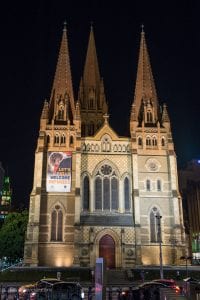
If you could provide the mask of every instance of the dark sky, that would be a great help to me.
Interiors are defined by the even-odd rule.
[[[143,22],[155,82],[160,103],[166,102],[168,106],[179,168],[183,166],[187,161],[200,156],[200,140],[199,136],[200,128],[199,116],[200,112],[199,100],[200,78],[200,29],[199,16],[200,6],[198,0],[166,1],[114,1],[110,0],[92,1],[61,0],[53,1],[12,1],[1,4],[0,17],[0,54],[1,98],[0,137],[1,144],[0,151],[0,160],[10,176],[13,190],[13,200],[15,204],[28,203],[32,186],[34,166],[34,154],[37,140],[41,111],[44,99],[49,97],[51,89],[62,32],[63,20],[67,20],[68,37],[74,90],[76,99],[79,82],[83,68],[91,21],[93,22],[97,51],[101,74],[104,78],[105,90],[109,107],[111,125],[121,135],[128,135],[130,109],[133,98],[135,83],[141,27]]]

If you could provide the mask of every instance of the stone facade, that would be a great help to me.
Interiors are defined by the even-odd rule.
[[[185,254],[185,239],[182,210],[182,202],[178,187],[176,158],[166,105],[160,110],[146,45],[144,32],[142,31],[134,101],[131,109],[129,137],[119,137],[109,124],[109,119],[107,113],[107,106],[102,79],[99,74],[99,70],[94,39],[93,29],[91,29],[83,77],[80,84],[78,102],[74,103],[66,29],[64,29],[50,102],[45,101],[40,122],[40,129],[35,158],[34,181],[30,199],[29,221],[27,231],[24,259],[26,265],[63,266],[94,266],[96,258],[100,256],[104,257],[109,268],[127,268],[139,265],[159,265],[159,242],[162,238],[163,264],[178,264],[180,256]],[[61,168],[62,159],[57,170],[54,163],[54,170],[49,178],[49,162],[51,153],[56,153],[63,158],[67,156],[71,163],[69,167]],[[55,185],[61,182],[61,188]],[[161,224],[157,223],[160,216]],[[50,178],[51,186],[47,184]]]

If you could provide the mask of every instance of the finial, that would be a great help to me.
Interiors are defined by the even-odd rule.
[[[107,113],[103,115],[104,120],[105,124],[107,124],[109,119],[109,115]]]
[[[144,24],[142,24],[141,27],[142,30],[141,33],[144,34]]]
[[[66,19],[63,24],[63,31],[66,31],[67,24]]]
[[[91,30],[93,27],[93,21],[91,21],[90,24]]]

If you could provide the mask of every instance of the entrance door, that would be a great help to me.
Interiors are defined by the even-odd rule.
[[[110,269],[111,268],[115,268],[115,243],[113,239],[110,235],[106,234],[100,239],[99,246],[99,257],[103,257],[106,263],[106,267]]]

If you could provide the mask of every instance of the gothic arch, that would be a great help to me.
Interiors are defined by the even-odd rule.
[[[156,215],[162,216],[162,212],[160,207],[157,205],[151,205],[151,208],[150,206],[148,212],[148,216],[149,234],[149,239],[150,243],[154,243],[158,242],[158,222],[156,218]],[[162,231],[163,233],[162,227],[163,229],[163,219],[160,220],[161,228],[161,240],[163,236]]]
[[[100,170],[101,166],[105,165],[109,165],[116,171],[116,175],[120,180],[120,173],[118,167],[111,161],[107,159],[104,159],[104,160],[98,163],[94,169],[92,173],[92,175],[93,179],[96,174],[99,168]]]
[[[58,202],[51,206],[49,218],[50,218],[49,236],[49,240],[53,242],[63,242],[64,238],[64,225],[65,211],[63,205],[59,202]]]
[[[51,212],[56,205],[62,206],[61,207],[64,212],[65,213],[66,213],[67,207],[64,206],[62,202],[58,201],[56,201],[53,203],[52,204],[49,208],[49,212]]]
[[[104,229],[102,229],[102,230],[98,232],[94,238],[94,248],[95,258],[93,258],[94,259],[99,257],[99,244],[102,237],[106,235],[110,235],[114,241],[115,243],[115,263],[116,263],[115,267],[121,267],[121,257],[122,253],[121,248],[121,244],[119,235],[113,230],[108,228]],[[93,261],[94,265],[95,265],[95,260],[94,263]],[[92,255],[91,257],[92,259]]]
[[[90,206],[91,196],[91,177],[89,173],[87,172],[83,172],[81,175],[81,208],[82,210],[89,210]],[[84,209],[84,200],[86,200],[85,197],[85,178],[88,178],[88,190],[89,188],[88,195],[88,208],[86,209],[86,208]]]

